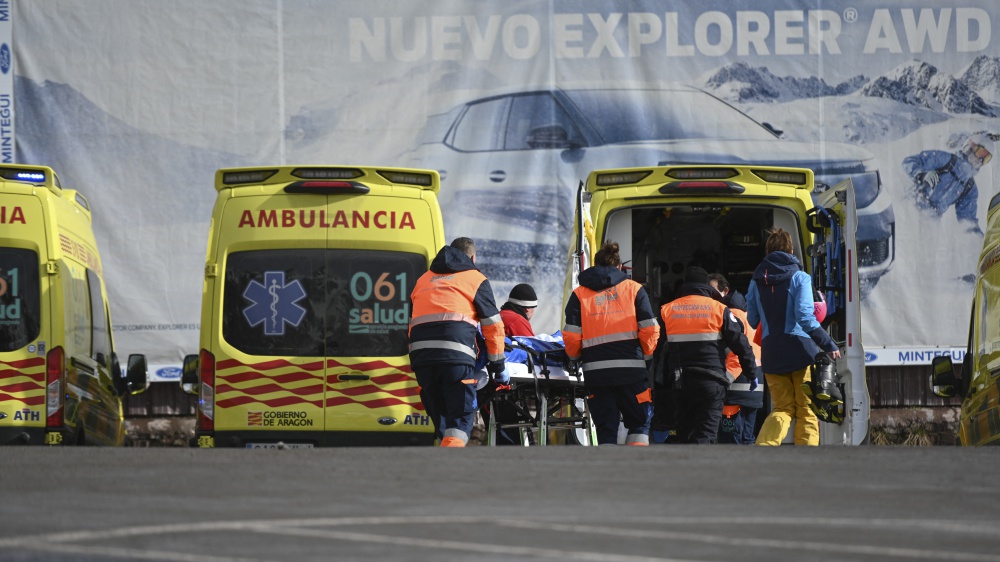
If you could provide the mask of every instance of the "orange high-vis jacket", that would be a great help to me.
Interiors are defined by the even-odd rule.
[[[668,369],[700,369],[711,373],[727,386],[734,380],[727,375],[723,354],[723,347],[728,347],[736,354],[744,371],[755,369],[756,361],[752,349],[743,331],[742,324],[723,303],[702,294],[688,294],[666,304],[660,309],[668,353]]]
[[[464,271],[441,273],[428,271],[417,281],[411,294],[413,313],[409,328],[411,359],[420,352],[434,350],[441,356],[455,358],[455,352],[466,355],[470,361],[475,362],[476,355],[475,334],[477,325],[481,325],[489,360],[496,361],[504,358],[504,337],[503,324],[493,302],[485,303],[482,310],[477,310],[476,299],[479,289],[487,279],[482,273],[474,269]],[[434,329],[422,329],[436,323]],[[490,315],[481,318],[480,313]]]
[[[645,356],[651,356],[655,350],[659,328],[655,321],[646,323],[640,327],[636,318],[635,301],[636,295],[641,288],[640,284],[631,280],[627,280],[603,290],[597,291],[581,286],[574,290],[580,301],[582,326],[582,333],[564,333],[564,342],[568,356],[578,358],[584,348],[614,341],[637,339]]]

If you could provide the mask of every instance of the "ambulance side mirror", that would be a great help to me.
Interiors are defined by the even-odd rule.
[[[198,384],[199,356],[195,353],[184,356],[182,372],[180,383],[183,392],[194,395],[198,394]]]
[[[128,360],[126,374],[126,388],[128,393],[133,394],[137,394],[146,390],[148,386],[148,369],[145,355],[141,354],[130,354]]]
[[[954,367],[950,356],[938,356],[933,359],[931,365],[930,385],[934,394],[943,398],[950,398],[955,396],[960,383],[954,372]]]

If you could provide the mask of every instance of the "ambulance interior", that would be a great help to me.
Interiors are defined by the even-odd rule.
[[[789,209],[763,206],[739,206],[707,203],[663,206],[640,206],[619,210],[609,216],[604,238],[619,242],[621,260],[631,269],[631,277],[646,288],[654,310],[677,297],[686,266],[699,266],[711,273],[720,273],[729,281],[731,288],[745,295],[755,269],[765,255],[766,230],[773,227],[781,228],[792,234],[795,255],[802,259],[803,250],[797,217]]]
[[[700,266],[710,273],[721,273],[729,282],[732,290],[738,291],[745,296],[754,271],[765,255],[766,229],[778,227],[792,234],[794,255],[803,256],[803,246],[797,217],[788,209],[764,206],[740,206],[706,203],[659,206],[638,206],[619,210],[609,215],[604,238],[618,242],[622,261],[632,268],[631,277],[646,288],[654,311],[658,311],[662,305],[678,297],[686,266]],[[663,431],[676,426],[676,391],[664,386],[666,382],[661,373],[654,373],[652,383],[654,390],[653,431]],[[757,429],[766,417],[766,413],[757,417]]]

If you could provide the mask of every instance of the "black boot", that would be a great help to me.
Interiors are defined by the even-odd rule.
[[[825,352],[821,352],[816,356],[814,365],[811,367],[812,385],[817,399],[824,402],[829,402],[837,404],[843,404],[843,397],[841,392],[837,383],[837,376],[834,364],[831,358]]]

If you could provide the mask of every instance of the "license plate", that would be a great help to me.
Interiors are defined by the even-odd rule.
[[[309,443],[246,443],[246,448],[251,449],[306,449],[313,448],[313,444]]]

